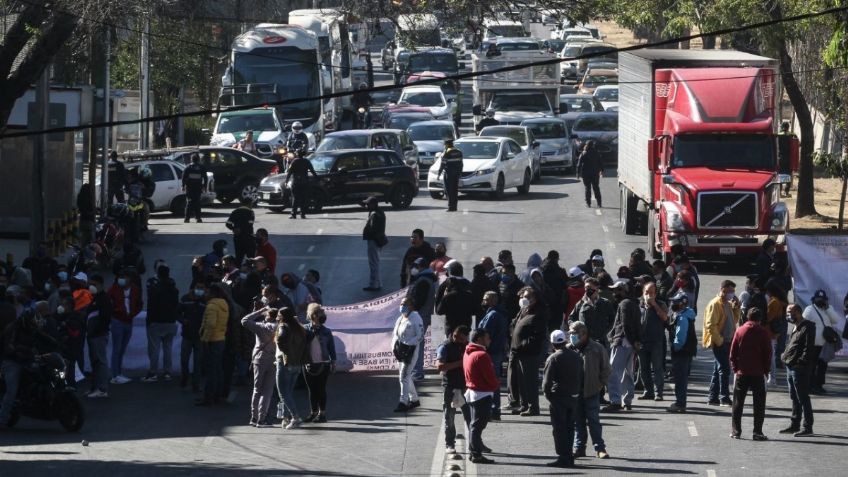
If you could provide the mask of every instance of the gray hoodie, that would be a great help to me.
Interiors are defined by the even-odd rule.
[[[527,268],[523,271],[519,273],[518,277],[526,286],[530,286],[532,283],[531,273],[533,269],[536,269],[540,267],[543,260],[541,256],[537,252],[530,255],[527,261]]]
[[[277,327],[277,323],[265,321],[265,310],[264,309],[246,315],[242,318],[241,322],[244,327],[256,334],[256,340],[254,348],[252,352],[252,363],[258,365],[273,365],[275,361],[276,346],[274,334]]]

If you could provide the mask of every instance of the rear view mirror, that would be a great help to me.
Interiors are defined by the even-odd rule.
[[[658,145],[662,143],[656,138],[652,138],[648,140],[648,169],[652,172],[656,171],[658,154],[657,151]]]

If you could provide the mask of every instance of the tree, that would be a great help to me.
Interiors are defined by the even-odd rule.
[[[838,230],[843,231],[846,192],[848,185],[848,110],[845,99],[848,94],[848,14],[843,12],[835,16],[833,32],[829,42],[822,55],[824,62],[829,68],[824,76],[824,80],[831,94],[825,108],[829,117],[836,125],[841,134],[842,154],[818,154],[817,163],[825,169],[829,174],[842,180],[838,218]],[[840,0],[835,4],[842,7],[848,4],[845,0]]]

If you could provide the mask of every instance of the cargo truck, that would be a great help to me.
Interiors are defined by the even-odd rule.
[[[764,239],[773,238],[781,244],[789,226],[789,211],[780,198],[780,185],[789,181],[789,176],[778,175],[778,149],[774,113],[777,73],[775,60],[731,50],[643,50],[619,54],[620,91],[618,176],[619,181],[620,222],[625,233],[647,232],[649,249],[655,257],[668,259],[672,252],[684,251],[687,255],[731,258],[760,251]],[[797,139],[793,139],[790,149],[792,169],[797,170],[799,150]]]

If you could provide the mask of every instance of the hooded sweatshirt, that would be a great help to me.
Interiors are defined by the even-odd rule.
[[[542,263],[542,257],[538,253],[534,253],[530,255],[527,261],[527,268],[523,271],[518,274],[519,279],[527,286],[532,286],[532,281],[531,274],[534,269],[538,269]]]
[[[469,343],[466,348],[463,358],[463,368],[465,377],[466,387],[471,390],[483,393],[493,393],[499,389],[499,382],[497,377],[494,372],[494,367],[491,359],[484,346],[474,343]]]

